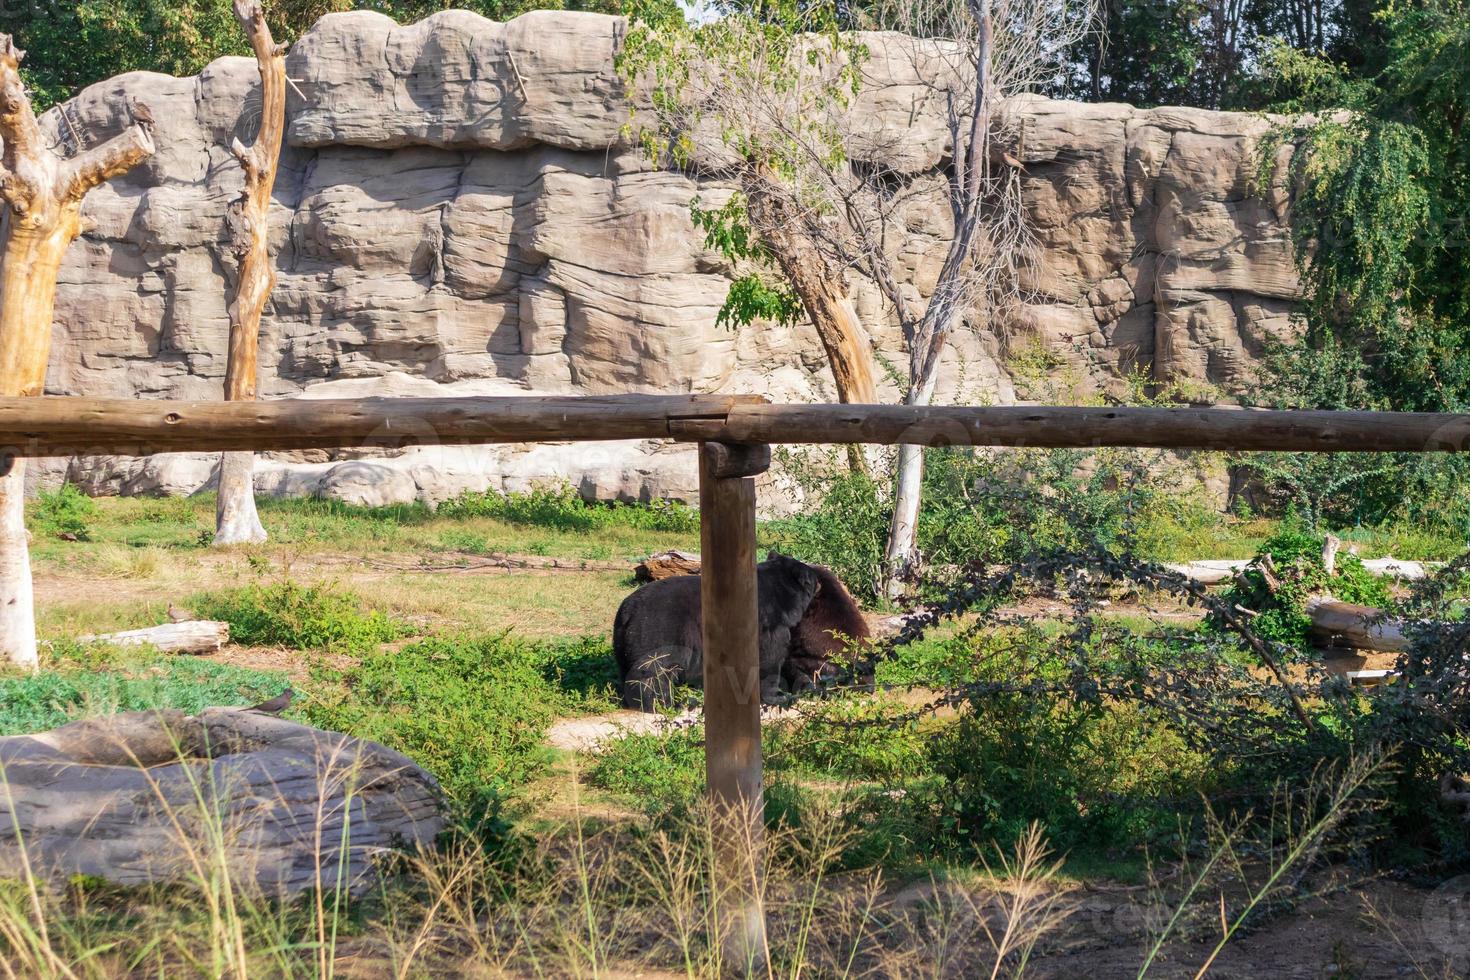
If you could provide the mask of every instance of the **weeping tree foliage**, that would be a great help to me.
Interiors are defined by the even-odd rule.
[[[1323,59],[1280,47],[1271,54],[1278,86],[1292,94],[1279,105],[1290,112],[1317,111],[1305,123],[1283,129],[1263,156],[1262,177],[1288,179],[1295,195],[1291,220],[1305,296],[1301,340],[1271,350],[1258,398],[1281,407],[1464,412],[1470,395],[1470,237],[1470,155],[1463,130],[1470,105],[1470,7],[1462,0],[1431,0],[1411,8],[1389,7],[1376,20],[1384,36],[1381,71],[1367,80]],[[1277,455],[1258,464],[1276,490],[1296,498],[1319,496],[1326,482],[1352,475],[1356,493],[1338,495],[1320,517],[1378,522],[1395,518],[1452,523],[1470,533],[1470,509],[1464,505],[1470,468],[1454,457],[1342,458],[1309,459]],[[1297,144],[1287,163],[1278,166],[1278,148],[1287,141]]]

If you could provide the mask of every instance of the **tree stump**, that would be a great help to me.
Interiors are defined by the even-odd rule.
[[[362,892],[373,883],[378,857],[392,850],[429,845],[445,826],[439,787],[434,778],[406,757],[374,743],[316,729],[250,709],[210,708],[193,717],[178,711],[133,712],[78,721],[48,732],[0,738],[0,875],[22,876],[27,865],[37,877],[95,876],[126,885],[221,876],[227,871],[233,885],[285,896],[315,887]]]

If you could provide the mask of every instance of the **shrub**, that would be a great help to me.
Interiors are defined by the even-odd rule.
[[[903,704],[865,696],[845,696],[811,703],[804,708],[801,724],[770,728],[770,765],[774,772],[789,769],[828,778],[889,781],[900,780],[924,770],[926,730]]]
[[[338,590],[326,583],[306,586],[288,580],[269,584],[253,584],[242,588],[199,594],[190,602],[199,617],[228,621],[234,641],[242,644],[324,650],[358,654],[367,652],[379,644],[401,637],[405,628],[378,610],[366,610],[355,593]]]
[[[40,532],[49,537],[68,535],[81,540],[89,540],[93,521],[97,519],[99,512],[96,502],[69,483],[65,483],[55,491],[40,490],[33,510],[32,525]]]
[[[541,648],[541,669],[546,680],[560,690],[568,708],[595,712],[611,710],[618,706],[618,669],[612,652],[610,636],[600,635],[550,643]]]
[[[1304,646],[1307,642],[1312,622],[1305,611],[1305,603],[1311,595],[1325,593],[1344,601],[1388,609],[1392,607],[1393,599],[1383,579],[1371,575],[1355,555],[1339,551],[1332,576],[1328,574],[1322,559],[1325,536],[1306,530],[1296,520],[1288,519],[1262,546],[1256,557],[1237,582],[1221,597],[1233,606],[1238,605],[1259,613],[1251,622],[1252,630],[1262,637],[1291,646]],[[1272,578],[1278,583],[1274,588],[1268,584],[1263,562],[1268,556],[1275,571]]]
[[[503,494],[494,491],[466,492],[454,499],[440,504],[437,514],[453,518],[479,517],[573,532],[588,532],[609,527],[625,527],[651,531],[678,533],[697,533],[699,529],[698,511],[676,501],[657,501],[650,504],[590,503],[584,500],[572,486],[564,485],[558,488],[539,488],[526,492]]]
[[[540,772],[550,754],[543,744],[546,729],[564,707],[564,698],[547,677],[547,651],[542,647],[503,634],[489,637],[452,637],[427,639],[393,652],[370,652],[356,666],[340,672],[318,668],[319,696],[306,706],[312,724],[374,740],[408,755],[436,776],[467,819],[483,823],[496,817],[502,798]]]
[[[973,699],[963,717],[931,737],[924,768],[940,777],[933,792],[919,800],[930,818],[931,844],[943,850],[977,848],[1018,839],[1032,822],[1040,822],[1058,849],[1129,849],[1166,842],[1179,830],[1175,798],[1192,799],[1208,786],[1209,770],[1204,757],[1190,750],[1158,715],[1137,707],[1022,693]]]
[[[704,788],[705,773],[703,726],[697,725],[657,734],[643,733],[629,734],[610,742],[597,756],[587,776],[591,784],[627,796],[648,812],[679,810],[692,805]]]

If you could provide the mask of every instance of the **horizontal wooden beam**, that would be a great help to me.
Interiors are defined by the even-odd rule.
[[[294,399],[258,402],[189,402],[66,397],[0,398],[0,452],[11,456],[144,455],[161,452],[272,451],[333,448],[669,438],[737,444],[853,443],[1074,448],[1125,446],[1198,450],[1350,452],[1455,452],[1470,449],[1470,414],[1280,411],[1227,408],[929,407],[818,404],[774,405],[749,395],[622,395],[428,398]]]
[[[711,419],[678,421],[672,427],[676,437],[709,439],[732,443],[854,443],[1057,448],[1128,447],[1199,450],[1342,452],[1455,452],[1470,449],[1470,414],[1306,411],[1280,411],[1217,407],[1196,408],[1003,406],[999,407],[925,407],[819,404],[787,405],[749,403],[733,406],[723,424]]]
[[[145,455],[162,452],[275,451],[348,447],[402,448],[407,446],[670,438],[674,421],[723,421],[733,405],[761,399],[746,395],[620,395],[612,396],[500,396],[429,398],[294,399],[248,402],[100,399],[73,397],[0,398],[0,452],[16,456]]]

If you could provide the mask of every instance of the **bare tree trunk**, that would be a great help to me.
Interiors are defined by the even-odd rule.
[[[259,131],[248,148],[237,139],[231,148],[246,174],[241,197],[231,205],[230,221],[239,268],[235,295],[229,307],[230,333],[225,386],[225,400],[254,400],[257,394],[258,346],[261,315],[276,280],[270,256],[268,214],[284,127],[286,45],[274,43],[259,0],[234,0],[236,17],[250,38],[263,84]],[[253,452],[222,453],[219,468],[215,545],[265,542],[267,536],[257,514],[253,485]]]
[[[900,447],[895,479],[894,508],[885,556],[886,573],[884,587],[889,598],[897,599],[903,590],[903,582],[911,568],[917,548],[917,519],[921,501],[924,466],[924,446],[905,444]],[[927,405],[931,403],[937,380],[937,358],[927,368],[915,357],[917,375],[906,402],[911,405]],[[946,337],[950,328],[946,328],[941,336]]]
[[[874,365],[871,344],[841,283],[840,272],[832,269],[811,240],[802,233],[800,221],[790,213],[789,203],[782,195],[765,193],[759,175],[746,182],[747,211],[753,226],[797,294],[824,347],[839,402],[846,404],[877,404]],[[849,463],[854,472],[868,473],[868,465],[859,446],[849,446]]]
[[[962,317],[967,293],[963,283],[972,266],[973,252],[984,220],[983,203],[989,190],[987,184],[991,119],[990,80],[992,49],[991,0],[968,0],[976,27],[974,98],[973,110],[963,147],[958,132],[954,129],[955,173],[951,181],[950,200],[955,222],[954,235],[923,318],[907,333],[910,358],[910,387],[906,404],[921,406],[931,404],[936,385],[939,363],[953,330]],[[894,509],[886,551],[884,591],[891,598],[898,598],[915,559],[917,540],[917,520],[921,500],[924,459],[922,446],[903,445],[895,478]]]
[[[0,224],[0,396],[35,396],[43,392],[51,339],[56,278],[66,249],[82,230],[81,203],[88,190],[111,177],[124,172],[152,153],[151,116],[140,103],[133,106],[134,125],[118,136],[66,159],[46,147],[17,69],[24,54],[9,35],[0,35],[0,137],[3,141],[3,164],[0,168],[0,194],[6,205]],[[33,667],[37,661],[31,578],[23,510],[23,466],[18,461],[10,474],[0,480],[0,653],[13,663]]]
[[[33,669],[38,663],[31,573],[28,552],[28,536],[24,521],[24,476],[26,459],[16,459],[10,472],[0,479],[0,639],[10,663]]]

